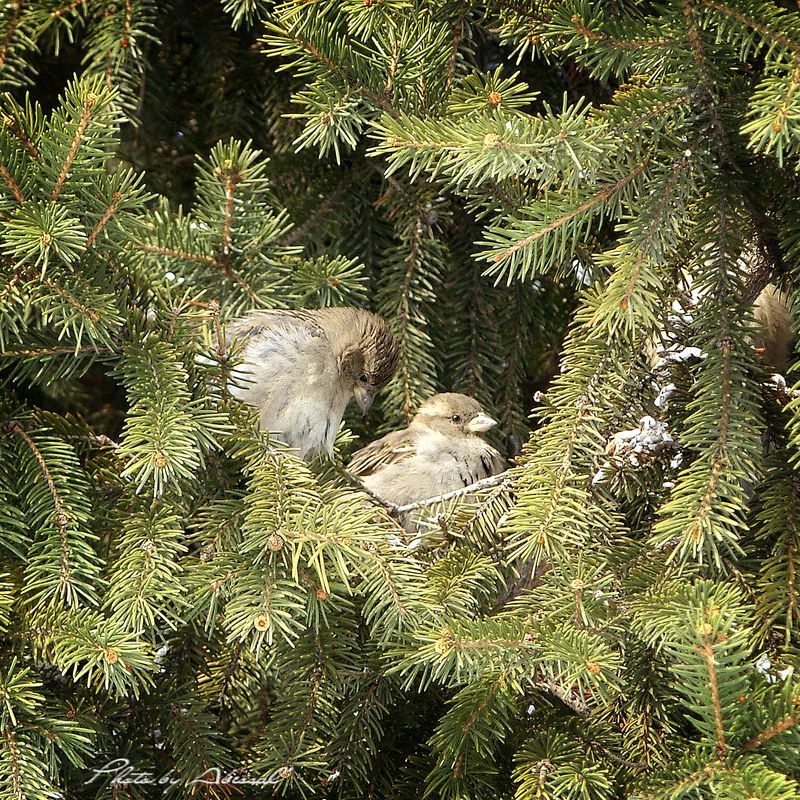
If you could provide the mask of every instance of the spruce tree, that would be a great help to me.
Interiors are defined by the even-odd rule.
[[[753,301],[769,282],[792,294],[800,276],[800,11],[787,0],[488,0],[225,1],[221,4],[142,0],[11,0],[0,12],[0,539],[0,799],[206,797],[536,799],[800,798],[800,378],[773,376],[754,346]],[[367,422],[349,415],[331,460],[300,461],[259,430],[256,412],[229,396],[229,378],[241,355],[225,336],[226,322],[252,308],[313,308],[352,304],[382,313],[398,338],[399,369]],[[514,460],[508,472],[464,496],[424,501],[413,533],[348,479],[343,466],[356,447],[406,424],[422,400],[444,389],[472,394],[501,422],[494,443]]]

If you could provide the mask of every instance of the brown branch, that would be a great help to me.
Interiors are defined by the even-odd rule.
[[[51,18],[58,18],[79,6],[85,4],[86,0],[71,0],[73,1],[64,6],[49,13]]]
[[[29,357],[53,356],[62,355],[77,355],[89,353],[97,354],[101,352],[112,353],[117,352],[109,347],[99,347],[95,345],[88,345],[77,349],[74,347],[49,347],[34,349],[5,350],[0,353],[0,358]]]
[[[410,325],[411,311],[410,291],[414,281],[414,277],[416,261],[421,245],[423,226],[422,221],[418,218],[414,226],[408,255],[406,259],[403,283],[400,295],[400,307],[398,311],[400,330],[400,359],[402,366],[403,410],[408,420],[414,415],[414,405],[411,395],[408,365],[408,333]]]
[[[39,152],[25,132],[18,124],[17,120],[10,116],[5,116],[4,122],[9,131],[18,139],[22,142],[23,145],[32,157],[38,160],[39,156]]]
[[[213,257],[202,254],[198,254],[161,247],[140,242],[137,246],[144,252],[171,257],[186,261],[191,261],[199,263],[214,264],[216,263]]]
[[[67,530],[70,518],[64,506],[54,480],[45,460],[39,448],[31,438],[20,423],[13,421],[6,426],[9,433],[16,435],[24,442],[31,452],[37,463],[53,500],[54,510],[53,520],[57,526],[60,540],[61,570],[61,577],[60,581],[62,586],[69,584],[71,571],[67,535]]]
[[[748,306],[752,304],[771,280],[774,273],[778,279],[788,274],[788,267],[774,223],[769,216],[760,196],[745,184],[741,189],[741,193],[757,234],[758,253],[760,257],[755,268],[748,278],[744,287],[743,300]]]
[[[788,623],[787,628],[793,624],[796,619],[800,616],[798,612],[798,602],[796,582],[795,538],[793,535],[787,543],[786,551],[787,565],[788,598],[787,607],[787,619]],[[796,500],[796,495],[793,491],[793,499]]]
[[[723,719],[718,680],[716,669],[716,662],[711,640],[707,637],[702,636],[703,646],[701,651],[705,659],[710,684],[712,708],[715,722],[717,743],[716,748],[719,758],[724,758],[728,748],[725,736]]]
[[[0,164],[0,173],[8,186],[17,202],[21,205],[25,203],[25,198],[19,185],[13,177],[5,164]]]
[[[443,502],[489,488],[497,486],[508,488],[511,484],[511,479],[507,471],[480,480],[470,485],[416,502],[400,506],[395,506],[394,514],[399,515]]]
[[[93,108],[98,98],[94,93],[89,93],[86,98],[84,106],[84,111],[79,121],[74,137],[58,178],[55,185],[50,199],[54,202],[58,199],[62,190],[65,181],[73,164],[82,140],[91,118]]]
[[[87,239],[87,243],[83,251],[83,255],[92,247],[95,241],[115,212],[118,204],[121,198],[120,192],[115,192],[112,196],[112,202],[108,207],[96,225],[90,233]]]
[[[94,441],[102,446],[106,446],[110,447],[115,450],[119,449],[120,445],[105,434],[99,434],[94,436]]]
[[[773,738],[799,724],[800,724],[800,716],[794,714],[788,716],[742,745],[742,749],[749,750],[754,750]]]
[[[222,329],[220,318],[220,305],[218,301],[214,300],[209,302],[208,306],[217,343],[216,352],[218,357],[221,361],[225,360],[227,354],[225,338]]]
[[[9,24],[2,44],[0,47],[0,69],[4,66],[11,41],[19,23],[23,8],[23,2],[19,0],[14,4],[14,14]]]
[[[387,71],[387,76],[386,83],[384,87],[384,97],[388,100],[391,98],[394,86],[394,80],[399,64],[399,60],[401,49],[399,42],[395,41],[392,45],[392,52]]]
[[[121,41],[121,46],[124,48],[129,46],[129,40],[128,35],[132,26],[132,15],[133,11],[132,7],[131,0],[125,0],[125,11]]]
[[[321,63],[331,72],[347,82],[351,90],[357,90],[376,103],[393,117],[398,117],[400,113],[386,98],[353,80],[333,61],[327,56],[320,51],[310,42],[295,35],[292,37],[292,41],[295,45],[306,49],[312,57]]]
[[[551,679],[545,679],[538,684],[556,697],[575,712],[581,716],[588,716],[591,712],[590,707],[579,697],[561,686]]]
[[[800,52],[800,45],[799,45],[779,32],[772,29],[760,22],[721,2],[716,2],[716,0],[699,0],[700,4],[706,7],[726,15],[743,25],[751,28],[766,38],[774,41],[792,51],[796,54]]]
[[[619,192],[639,175],[644,169],[649,160],[646,156],[628,175],[624,176],[610,186],[606,187],[590,198],[548,224],[525,237],[504,250],[495,254],[492,260],[497,263],[504,260],[570,221],[580,214],[607,201],[612,196]]]
[[[223,225],[221,249],[225,261],[222,265],[226,273],[230,276],[231,272],[230,263],[230,250],[232,239],[233,222],[235,199],[235,189],[240,177],[234,173],[229,173],[226,178],[225,187],[225,194],[226,200]]]
[[[252,299],[256,301],[261,301],[257,293],[241,275],[233,269],[229,268],[227,274],[227,276],[241,287],[250,297]]]
[[[599,33],[584,26],[580,17],[578,14],[574,14],[571,19],[577,33],[592,41],[602,43],[619,50],[638,50],[642,48],[671,46],[677,43],[667,37],[663,37],[648,39],[619,39],[611,37],[603,33]]]
[[[449,91],[453,83],[457,62],[459,48],[463,37],[464,25],[464,17],[462,14],[458,19],[451,27],[452,39],[450,57],[448,61],[446,88]]]
[[[5,731],[5,736],[9,754],[11,783],[14,797],[22,798],[26,795],[23,789],[19,755],[17,743],[10,728]]]
[[[43,281],[44,284],[63,299],[68,304],[78,311],[92,323],[97,323],[100,319],[100,314],[95,310],[85,305],[67,291],[48,278]]]

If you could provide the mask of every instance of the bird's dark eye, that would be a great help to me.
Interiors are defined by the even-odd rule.
[[[365,373],[361,373],[363,374],[359,375],[358,380],[362,383],[368,383],[369,381],[369,376]]]
[[[455,414],[451,416],[451,421],[455,423],[457,423],[461,421],[461,416],[457,414]]]

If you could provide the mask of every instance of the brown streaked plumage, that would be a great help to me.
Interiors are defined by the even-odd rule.
[[[332,454],[335,436],[348,403],[354,398],[365,415],[368,411],[376,394],[391,378],[396,367],[397,351],[393,336],[382,318],[366,310],[354,308],[328,308],[315,310],[280,311],[272,310],[256,311],[227,325],[228,340],[244,341],[240,355],[243,363],[235,370],[231,385],[231,394],[259,409],[261,426],[300,452],[301,458],[316,453]]]
[[[506,466],[499,452],[489,445],[479,434],[497,424],[482,411],[479,403],[465,394],[443,393],[434,396],[422,404],[409,426],[403,430],[392,432],[355,453],[348,466],[349,471],[360,479],[368,489],[383,499],[396,505],[404,505],[456,490],[502,471]]]

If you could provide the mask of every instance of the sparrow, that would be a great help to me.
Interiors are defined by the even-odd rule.
[[[479,435],[496,425],[496,421],[483,412],[479,403],[471,397],[456,393],[441,393],[430,398],[421,405],[407,428],[390,433],[354,453],[347,469],[377,496],[395,505],[402,506],[462,488],[504,470],[506,466],[503,457]]]
[[[233,371],[229,385],[230,394],[260,410],[260,426],[298,451],[301,458],[325,454],[332,457],[334,439],[348,403],[354,398],[364,415],[368,412],[377,393],[391,378],[397,365],[397,347],[387,324],[381,317],[363,309],[337,307],[314,310],[259,310],[228,323],[226,333],[229,344],[235,340],[242,341],[241,362]]]
[[[788,367],[795,344],[795,324],[790,297],[787,292],[769,283],[754,300],[753,313],[756,332],[753,338],[753,346],[769,369],[784,373]]]

